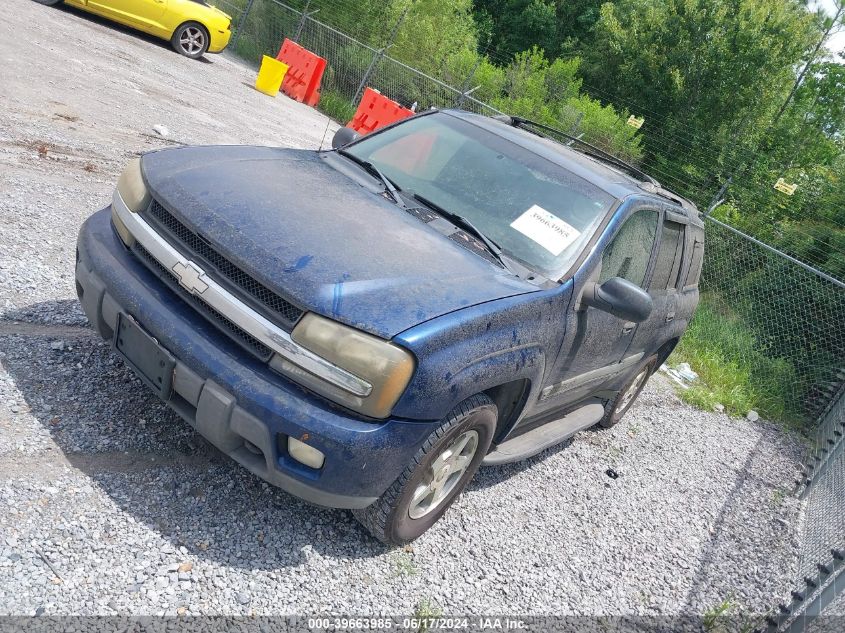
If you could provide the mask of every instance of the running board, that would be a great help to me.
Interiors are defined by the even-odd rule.
[[[504,464],[520,461],[536,455],[546,449],[562,442],[577,432],[590,427],[599,422],[604,415],[606,409],[600,404],[596,403],[584,406],[559,419],[542,425],[537,428],[502,443],[484,458],[482,465],[489,466]]]

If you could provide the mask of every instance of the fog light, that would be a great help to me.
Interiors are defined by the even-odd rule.
[[[325,459],[324,453],[292,437],[288,437],[288,447],[287,445],[289,455],[298,462],[315,469],[319,469],[323,466]]]

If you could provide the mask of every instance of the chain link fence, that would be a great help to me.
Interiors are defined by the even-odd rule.
[[[502,114],[498,110],[475,99],[469,93],[471,86],[461,90],[389,56],[389,47],[406,14],[401,15],[396,23],[385,26],[385,39],[381,48],[366,44],[317,19],[318,12],[311,13],[298,10],[277,0],[229,0],[220,7],[228,11],[237,27],[231,46],[232,52],[257,67],[262,55],[276,56],[284,38],[289,38],[327,60],[327,68],[322,81],[321,108],[340,120],[350,120],[366,85],[375,88],[383,94],[407,107],[415,104],[418,111],[433,107],[442,108],[459,107],[486,115]]]
[[[716,219],[707,216],[705,260],[701,285],[703,308],[732,334],[722,345],[723,360],[751,370],[749,383],[767,403],[767,410],[815,429],[814,445],[800,493],[806,498],[805,526],[800,548],[801,571],[789,604],[784,603],[767,617],[769,630],[807,631],[825,605],[831,604],[844,583],[842,557],[845,546],[845,460],[842,437],[845,430],[845,283],[798,261]],[[405,15],[384,26],[384,41],[364,43],[346,33],[354,31],[354,24],[330,25],[319,20],[319,12],[309,12],[307,2],[301,11],[278,0],[217,0],[222,8],[231,14],[237,27],[230,50],[257,68],[261,55],[275,56],[285,36],[328,60],[319,107],[339,121],[350,120],[366,85],[407,106],[415,105],[417,109],[459,107],[489,116],[502,113],[472,96],[472,70],[458,88],[389,56],[390,46]],[[573,108],[559,125],[569,133],[602,147],[603,141],[580,131],[581,113]],[[644,163],[642,167],[660,177],[666,166]],[[680,182],[666,181],[669,186],[689,195]]]
[[[755,369],[750,381],[763,395],[768,392],[771,403],[767,410],[780,412],[781,416],[809,421],[818,419],[829,405],[845,380],[845,284],[795,260],[715,219],[707,217],[705,262],[702,274],[702,300],[724,319],[723,325],[738,319],[741,330],[724,353]]]
[[[787,600],[780,604],[766,619],[768,631],[830,633],[841,631],[845,622],[845,389],[843,387],[822,417],[816,435],[811,459],[807,466],[806,479],[800,483],[799,494],[805,501],[804,523],[799,546],[799,569],[793,590]]]

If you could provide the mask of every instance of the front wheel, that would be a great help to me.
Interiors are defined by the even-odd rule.
[[[35,0],[37,3],[48,6],[55,6],[60,4],[65,0]]]
[[[490,398],[484,395],[476,395],[465,401],[452,411],[428,438],[404,472],[376,502],[367,508],[352,512],[374,537],[387,544],[398,545],[410,542],[418,537],[435,523],[462,492],[479,467],[491,444],[498,416],[497,408]]]
[[[192,59],[198,59],[207,51],[210,43],[208,31],[201,24],[194,22],[188,22],[177,28],[171,39],[171,44],[176,51],[183,55]]]
[[[604,427],[611,427],[618,423],[631,407],[654,371],[657,363],[657,356],[653,355],[642,364],[634,375],[618,393],[615,398],[607,403],[605,414],[599,424]]]

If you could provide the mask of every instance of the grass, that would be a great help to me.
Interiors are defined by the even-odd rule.
[[[732,598],[727,598],[721,603],[711,608],[704,613],[702,619],[703,628],[708,633],[724,630],[719,625],[719,620],[726,617],[735,606]]]
[[[352,119],[356,111],[356,107],[350,103],[350,99],[335,91],[328,90],[321,93],[320,100],[317,107],[322,112],[340,124],[345,125]]]
[[[729,414],[744,416],[750,410],[756,410],[764,417],[785,422],[796,422],[799,417],[797,404],[791,396],[795,382],[795,370],[786,360],[769,358],[761,350],[754,332],[735,315],[726,309],[720,309],[707,297],[703,297],[692,323],[668,362],[671,367],[686,361],[699,376],[699,380],[680,394],[684,401],[706,410],[712,410],[715,404],[721,403]]]
[[[431,618],[439,618],[442,614],[442,609],[428,597],[423,597],[416,606],[413,616],[414,619],[423,620]],[[423,621],[417,629],[417,633],[423,633],[429,630],[428,624]]]
[[[405,552],[398,552],[393,558],[396,576],[412,576],[417,575],[418,571],[413,559],[409,553]]]

